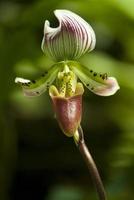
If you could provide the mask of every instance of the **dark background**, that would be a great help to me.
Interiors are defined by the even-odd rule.
[[[134,0],[121,1],[109,0],[48,0],[4,0],[0,2],[0,200],[89,200],[96,200],[96,193],[86,167],[74,144],[73,140],[64,136],[59,128],[54,116],[50,99],[47,92],[41,96],[36,98],[30,98],[24,97],[21,90],[14,82],[15,77],[19,76],[27,78],[35,78],[52,65],[52,61],[45,56],[41,50],[40,47],[43,36],[43,31],[44,21],[47,19],[51,21],[53,26],[57,26],[57,21],[52,11],[58,8],[71,10],[77,13],[90,23],[95,31],[97,39],[97,44],[95,50],[81,58],[80,62],[93,69],[99,72],[107,72],[109,76],[114,76],[117,78],[121,88],[114,96],[106,97],[97,96],[93,94],[85,89],[83,101],[83,115],[82,124],[84,131],[87,144],[95,160],[107,191],[109,200],[132,200],[134,195],[133,191],[134,183]]]

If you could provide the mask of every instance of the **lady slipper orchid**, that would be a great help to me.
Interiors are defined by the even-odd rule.
[[[92,28],[86,21],[76,14],[70,11],[66,10],[55,10],[54,13],[59,21],[59,26],[56,28],[51,28],[49,21],[45,21],[44,31],[44,35],[41,47],[42,47],[43,52],[53,59],[57,61],[49,70],[47,74],[43,74],[41,78],[32,81],[19,78],[15,78],[15,82],[21,85],[26,96],[38,96],[45,92],[55,80],[59,72],[64,71],[64,67],[67,65],[70,71],[73,71],[76,75],[84,84],[87,88],[93,92],[98,95],[105,96],[113,95],[119,88],[118,82],[112,77],[108,77],[107,73],[103,74],[97,73],[90,69],[82,65],[78,61],[74,61],[86,53],[94,49],[96,41],[94,32]]]
[[[60,127],[64,133],[66,135],[70,137],[73,136],[75,141],[87,164],[93,179],[100,198],[100,199],[106,200],[105,192],[101,180],[94,162],[84,142],[83,134],[82,129],[80,125],[81,121],[82,109],[82,95],[84,91],[83,84],[91,91],[96,94],[102,96],[109,96],[115,94],[118,89],[120,88],[117,81],[114,77],[110,77],[105,73],[98,73],[80,64],[77,60],[86,53],[94,49],[96,42],[95,34],[92,28],[86,21],[76,14],[70,11],[66,10],[55,10],[54,13],[57,18],[59,22],[59,26],[55,28],[50,27],[50,23],[47,19],[45,22],[44,29],[44,35],[41,46],[43,52],[56,62],[55,64],[37,80],[31,80],[25,79],[18,77],[15,80],[16,83],[20,84],[22,88],[25,95],[30,97],[39,96],[49,88],[49,94],[52,100],[55,113]],[[82,83],[77,82],[78,77]]]

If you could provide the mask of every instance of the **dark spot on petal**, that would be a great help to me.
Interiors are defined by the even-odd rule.
[[[94,73],[93,76],[97,76],[97,73]]]
[[[90,84],[86,84],[87,88],[89,85]]]
[[[46,87],[49,88],[49,82],[47,82]]]
[[[94,90],[94,87],[92,87],[91,90]]]
[[[94,70],[90,70],[90,73],[94,72],[92,71]]]
[[[103,81],[105,78],[107,81],[108,75],[107,77],[107,73],[104,73],[102,76]]]

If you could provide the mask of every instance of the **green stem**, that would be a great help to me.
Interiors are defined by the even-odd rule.
[[[95,163],[86,145],[84,140],[83,131],[81,127],[79,127],[78,130],[74,136],[74,139],[77,146],[82,156],[86,163],[90,173],[96,189],[99,199],[100,200],[105,200],[107,199],[106,196],[105,190],[102,182],[98,171]]]

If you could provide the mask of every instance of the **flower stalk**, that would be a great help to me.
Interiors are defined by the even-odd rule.
[[[106,193],[100,176],[98,170],[94,161],[86,144],[85,143],[82,127],[80,125],[74,136],[74,140],[87,166],[89,170],[91,177],[96,189],[99,199],[100,200],[107,200]]]

